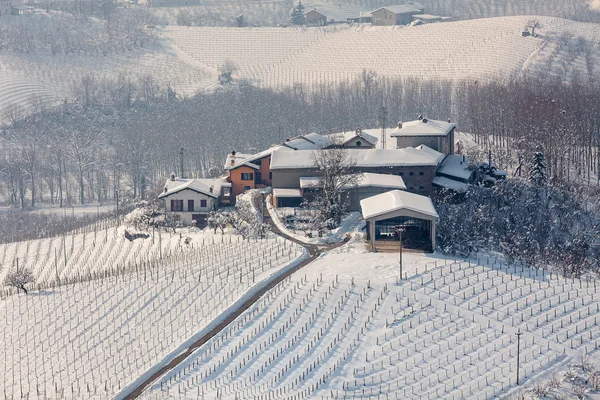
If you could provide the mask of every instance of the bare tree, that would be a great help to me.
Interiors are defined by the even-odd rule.
[[[535,36],[535,30],[539,28],[539,29],[543,28],[543,26],[540,22],[539,20],[535,19],[536,20],[532,20],[528,21],[525,27],[525,30],[530,31],[531,36]]]
[[[8,273],[5,279],[5,285],[14,287],[22,290],[25,294],[29,293],[25,286],[26,284],[35,282],[33,274],[31,270],[27,268],[21,267],[12,272]]]
[[[345,213],[347,208],[347,197],[345,192],[349,189],[356,186],[358,182],[358,175],[356,172],[356,161],[351,159],[348,150],[342,147],[320,150],[313,153],[313,159],[314,165],[320,176],[318,185],[320,191],[311,207],[321,210],[323,220],[331,220],[335,225],[339,225],[342,217]]]
[[[233,74],[237,71],[237,67],[233,61],[229,60],[225,60],[223,64],[219,67],[219,75],[218,79],[220,84],[230,84],[233,80]]]

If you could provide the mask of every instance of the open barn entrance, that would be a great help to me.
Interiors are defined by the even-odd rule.
[[[365,199],[360,201],[363,217],[367,223],[367,239],[370,243],[371,251],[378,251],[378,243],[399,241],[401,234],[403,246],[410,249],[418,249],[430,252],[435,251],[435,231],[438,215],[430,199],[424,196],[398,190],[388,192]]]

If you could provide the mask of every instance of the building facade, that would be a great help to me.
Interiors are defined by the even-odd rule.
[[[413,20],[412,16],[416,14],[420,14],[424,13],[424,8],[422,5],[415,3],[406,4],[382,7],[371,12],[371,23],[374,25],[382,26],[403,25],[409,25]]]

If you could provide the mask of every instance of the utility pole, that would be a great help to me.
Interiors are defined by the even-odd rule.
[[[403,278],[403,246],[402,239],[404,228],[400,227],[399,229],[398,227],[399,235],[399,240],[400,244],[399,251],[399,266],[400,280],[404,279]]]
[[[519,370],[520,342],[520,338],[522,334],[522,333],[519,328],[519,330],[516,334],[517,338],[517,359],[516,378],[516,384],[519,385]]]
[[[385,106],[380,107],[380,113],[379,118],[380,116],[381,130],[381,148],[384,149],[386,148],[386,134],[387,118],[388,114],[387,110]]]
[[[179,153],[180,171],[180,177],[183,178],[184,178],[184,160],[183,155],[184,157],[184,151],[183,147],[180,147]]]

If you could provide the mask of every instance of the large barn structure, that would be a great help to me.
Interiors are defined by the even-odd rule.
[[[439,217],[430,198],[401,190],[394,190],[361,200],[361,206],[363,217],[367,224],[367,239],[370,243],[370,248],[372,252],[377,252],[377,242],[388,240],[398,240],[395,236],[399,229],[403,229],[403,243],[410,247],[431,251],[435,250],[436,223]]]

